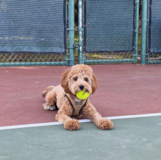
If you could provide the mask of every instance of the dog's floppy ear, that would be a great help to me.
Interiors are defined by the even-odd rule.
[[[96,77],[93,72],[92,79],[92,94],[96,91],[98,84]]]
[[[62,78],[61,85],[64,89],[66,93],[70,93],[68,86],[68,78],[67,80],[68,76],[68,75],[71,69],[70,68],[68,69],[64,72],[62,74]]]

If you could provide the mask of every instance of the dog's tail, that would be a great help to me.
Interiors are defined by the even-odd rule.
[[[45,98],[46,94],[51,91],[54,87],[55,86],[50,86],[46,88],[41,94],[42,97]]]

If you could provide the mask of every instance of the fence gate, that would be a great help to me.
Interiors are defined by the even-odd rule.
[[[161,0],[143,0],[142,9],[143,13],[142,16],[142,24],[143,22],[142,29],[142,64],[152,64],[161,63]]]
[[[79,0],[79,28],[78,26],[79,34],[79,44],[80,48],[79,57],[79,62],[82,63],[92,64],[113,63],[137,63],[138,41],[138,30],[139,8],[139,0],[83,0]]]
[[[66,17],[66,11],[67,13],[66,4],[66,0],[47,0],[43,1],[37,0],[1,0],[0,3],[0,66],[16,66],[47,65],[66,65],[68,56],[67,53],[67,46]]]
[[[0,3],[0,66],[21,66],[44,65],[74,65],[75,57],[75,49],[79,50],[79,63],[93,64],[112,63],[137,63],[138,41],[138,29],[139,7],[139,0],[78,0],[78,9],[79,13],[78,18],[78,22],[79,40],[78,44],[74,43],[75,34],[74,33],[75,28],[74,27],[74,0],[44,0],[46,1],[38,0],[2,0]]]

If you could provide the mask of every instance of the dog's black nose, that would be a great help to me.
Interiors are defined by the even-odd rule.
[[[82,90],[85,88],[83,87],[85,86],[81,85],[78,87]]]

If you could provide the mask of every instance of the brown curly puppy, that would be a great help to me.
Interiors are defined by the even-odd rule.
[[[102,117],[88,99],[84,100],[81,100],[76,97],[76,93],[82,90],[85,91],[89,92],[89,94],[93,94],[95,91],[97,87],[97,81],[91,67],[88,66],[83,64],[79,64],[72,67],[68,69],[62,74],[62,78],[61,85],[55,86],[49,86],[46,90],[42,92],[42,96],[45,98],[46,102],[43,106],[45,110],[53,110],[57,108],[60,110],[58,112],[55,119],[64,124],[64,128],[70,130],[76,130],[80,128],[80,125],[77,119],[70,118],[73,117],[79,116],[83,114],[89,117],[96,125],[98,127],[101,129],[111,129],[113,128],[113,124],[110,120],[103,118]]]

